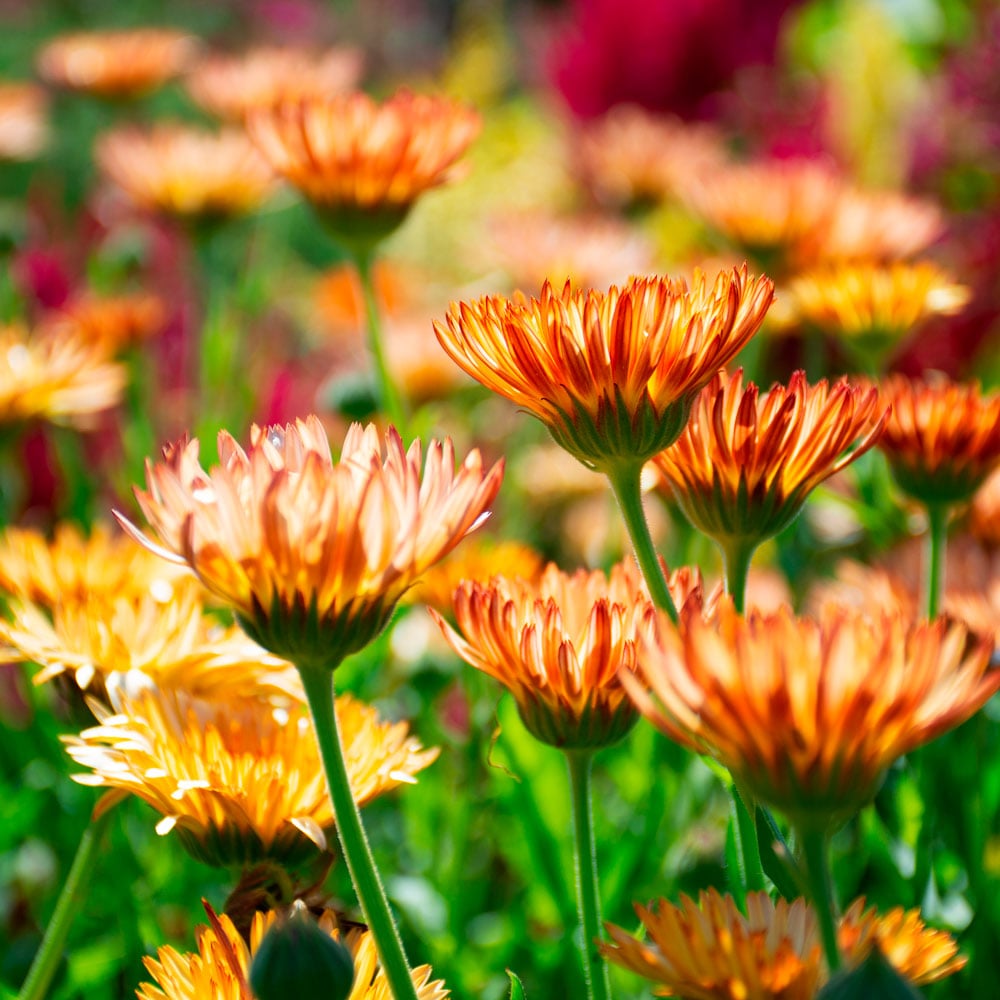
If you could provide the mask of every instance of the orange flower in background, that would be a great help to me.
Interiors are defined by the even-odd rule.
[[[183,440],[165,449],[163,462],[147,464],[147,490],[136,490],[138,501],[162,546],[131,529],[142,542],[172,561],[189,564],[208,589],[233,608],[250,634],[264,646],[302,666],[336,666],[345,656],[369,643],[384,626],[401,595],[426,569],[445,556],[481,519],[500,488],[503,461],[486,470],[478,451],[472,451],[456,472],[453,444],[431,441],[423,468],[419,440],[406,451],[395,428],[387,430],[383,452],[375,426],[351,425],[338,464],[332,461],[328,439],[317,416],[285,426],[251,427],[249,452],[245,452],[226,431],[219,434],[220,464],[207,472],[199,465],[197,440]]]
[[[720,372],[702,392],[692,410],[690,420],[675,443],[652,459],[666,490],[696,528],[725,546],[732,543],[757,544],[784,529],[798,514],[809,493],[824,480],[837,473],[875,444],[887,416],[876,389],[852,387],[844,378],[831,386],[824,380],[810,387],[802,370],[794,373],[787,387],[776,384],[761,397],[755,384],[744,385],[741,369],[732,378]]]
[[[218,700],[199,699],[179,690],[153,687],[135,693],[115,692],[112,696],[113,711],[92,702],[100,725],[64,739],[71,758],[92,773],[73,776],[80,783],[110,790],[97,807],[100,812],[133,793],[162,815],[155,829],[163,836],[173,830],[193,857],[212,865],[246,864],[269,858],[293,865],[313,858],[317,851],[325,851],[336,820],[308,710],[302,701],[277,708],[271,699],[228,695]],[[334,703],[352,793],[359,807],[404,783],[415,784],[414,775],[436,759],[437,749],[424,750],[405,724],[380,721],[376,710],[346,695],[339,695]]]
[[[473,666],[495,678],[514,695],[522,721],[538,740],[563,749],[599,747],[619,741],[638,719],[618,676],[635,670],[637,633],[656,615],[636,564],[629,559],[613,567],[609,577],[598,571],[567,574],[550,564],[537,582],[497,575],[487,582],[463,580],[453,596],[453,611],[458,630],[452,629],[436,611],[430,610],[455,652]],[[700,589],[700,577],[674,576],[672,590],[679,600]]]
[[[613,286],[607,292],[575,290],[567,283],[560,294],[546,281],[538,298],[487,296],[472,303],[454,303],[445,321],[433,324],[439,341],[450,357],[476,380],[542,419],[558,443],[586,464],[601,470],[644,462],[673,442],[682,430],[695,397],[721,367],[730,361],[758,329],[772,300],[773,284],[767,277],[750,278],[745,267],[721,273],[712,284],[698,271],[692,284],[665,278],[633,278],[620,288]]]
[[[279,917],[274,911],[254,914],[248,944],[225,913],[217,916],[206,903],[211,926],[197,929],[197,954],[183,954],[168,945],[158,949],[157,958],[144,958],[145,967],[157,985],[143,982],[137,991],[138,1000],[254,1000],[248,982],[251,959],[257,952],[266,933]],[[379,965],[374,939],[368,931],[351,931],[342,938],[353,958],[355,982],[346,1000],[392,1000],[392,993]],[[447,1000],[450,994],[442,981],[432,980],[431,966],[423,965],[413,969],[411,973],[418,1000]],[[319,920],[320,927],[335,938],[340,938],[335,915],[326,911]]]
[[[361,76],[363,56],[360,50],[346,47],[317,51],[287,47],[260,46],[238,54],[211,53],[199,59],[186,77],[186,88],[195,101],[212,115],[235,122],[242,122],[247,114],[257,109],[271,107],[282,102],[325,97],[354,90]]]
[[[42,88],[32,83],[22,82],[0,82],[0,161],[19,161],[33,159],[43,150],[49,139],[47,96]]]
[[[975,494],[969,512],[969,531],[978,539],[990,546],[1000,547],[1000,467],[990,474]]]
[[[73,33],[61,36],[48,43],[40,52],[37,59],[38,72],[44,81],[55,86],[88,93],[105,98],[131,99],[143,96],[155,90],[184,70],[197,50],[197,42],[193,37],[181,32],[160,28],[144,28],[135,30]]]
[[[682,610],[679,630],[662,620],[653,634],[644,634],[636,675],[623,672],[620,678],[642,713],[666,735],[696,752],[712,755],[727,767],[742,790],[783,810],[797,825],[826,828],[844,821],[873,797],[887,768],[899,757],[932,740],[972,716],[1000,687],[1000,667],[990,666],[992,640],[971,638],[964,626],[941,619],[913,624],[900,615],[870,618],[847,607],[825,606],[817,619],[795,617],[788,608],[774,614],[737,615],[729,601],[721,601],[712,622],[689,608]]]
[[[111,297],[83,296],[73,300],[61,310],[46,317],[44,322],[47,329],[68,328],[83,340],[99,346],[110,355],[126,349],[161,332],[167,322],[167,311],[164,301],[148,292]]]
[[[277,183],[273,172],[244,134],[233,130],[218,132],[174,124],[159,124],[148,130],[125,127],[106,133],[98,139],[95,156],[101,169],[140,210],[185,218],[222,218],[254,211],[268,198]]]
[[[952,504],[969,500],[1000,462],[1000,393],[982,394],[978,383],[955,383],[943,377],[920,381],[893,374],[880,383],[883,400],[893,408],[878,444],[886,456],[896,481],[907,494],[927,505]]]

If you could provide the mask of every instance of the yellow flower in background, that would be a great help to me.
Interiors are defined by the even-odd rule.
[[[15,81],[0,81],[0,161],[20,161],[33,159],[44,149],[49,139],[48,104],[45,91],[34,83]]]
[[[103,134],[97,141],[95,155],[99,167],[140,210],[182,218],[223,218],[253,212],[269,197],[276,185],[276,179],[270,167],[243,133],[235,130],[212,131],[185,125],[162,123],[147,129],[125,126]]]
[[[538,298],[488,296],[471,303],[453,303],[445,321],[433,324],[442,347],[460,367],[487,387],[535,414],[548,428],[557,442],[581,461],[600,470],[644,462],[673,442],[682,430],[696,395],[721,367],[731,361],[758,329],[772,300],[773,285],[767,277],[751,278],[744,267],[720,273],[713,283],[698,271],[692,284],[665,278],[632,278],[620,288],[613,286],[607,292],[575,290],[568,284],[559,292],[546,282]]]
[[[172,561],[189,564],[208,589],[235,610],[250,635],[267,648],[303,666],[335,667],[345,656],[369,643],[386,624],[398,599],[428,568],[446,555],[478,524],[498,492],[503,472],[503,461],[486,470],[479,452],[474,449],[456,471],[453,444],[432,441],[424,463],[419,440],[406,451],[396,430],[389,427],[382,450],[375,425],[353,425],[347,433],[339,462],[333,463],[325,430],[316,416],[290,425],[251,428],[249,451],[244,451],[226,431],[219,435],[220,464],[207,472],[199,465],[197,440],[183,440],[165,449],[163,462],[147,463],[147,490],[136,490],[138,501],[161,545],[131,529],[142,542]]]
[[[137,795],[163,816],[155,828],[161,836],[173,830],[193,857],[212,865],[244,864],[267,859],[295,865],[327,850],[335,820],[313,727],[304,702],[275,705],[272,699],[226,695],[220,699],[198,699],[182,691],[155,687],[129,694],[123,690],[112,694],[113,711],[93,702],[99,725],[64,740],[71,758],[92,773],[74,775],[79,783],[110,789],[97,808],[103,811],[129,794]],[[436,759],[437,749],[424,750],[405,724],[382,722],[374,709],[344,694],[334,703],[352,793],[359,806],[405,783],[415,783],[414,775]]]
[[[84,341],[98,346],[110,355],[127,349],[160,333],[167,322],[167,308],[163,300],[153,294],[141,293],[109,297],[85,295],[72,300],[64,307],[44,317],[43,324],[46,330],[69,330]]]
[[[107,98],[131,99],[143,96],[157,89],[184,70],[197,50],[197,40],[188,34],[164,28],[141,28],[133,30],[82,32],[61,35],[44,46],[37,58],[37,69],[43,80],[51,85]]]
[[[98,416],[119,403],[126,381],[126,369],[112,360],[102,347],[89,342],[72,331],[47,332],[30,332],[21,325],[0,326],[0,424],[12,424],[37,419],[84,428],[93,426]]]
[[[874,796],[888,767],[899,757],[932,740],[969,718],[1000,688],[1000,667],[991,666],[992,638],[973,638],[963,625],[943,619],[913,624],[901,615],[869,617],[855,609],[826,605],[817,619],[795,617],[788,608],[773,614],[738,615],[729,601],[721,601],[710,622],[692,608],[682,609],[679,629],[660,619],[654,633],[644,633],[636,673],[621,672],[621,680],[642,713],[666,735],[696,752],[713,756],[729,769],[740,788],[785,812],[797,826],[825,829],[843,822]]]
[[[253,1000],[248,980],[251,959],[257,952],[266,933],[279,917],[274,911],[254,915],[249,943],[243,939],[226,914],[216,915],[206,903],[210,925],[197,930],[197,954],[184,954],[169,946],[159,948],[156,958],[143,959],[147,970],[157,984],[143,983],[137,991],[137,1000]],[[354,984],[346,1000],[392,1000],[392,994],[379,966],[374,940],[368,931],[351,931],[342,938],[353,957],[355,973]],[[431,966],[423,965],[411,970],[418,1000],[447,1000],[450,994],[442,981],[432,980]],[[340,937],[335,916],[326,911],[318,922],[335,939]]]
[[[1000,462],[1000,393],[982,394],[978,382],[956,383],[942,376],[920,381],[893,374],[879,383],[883,399],[892,409],[878,445],[886,456],[896,481],[905,493],[927,505],[952,504],[969,500]]]

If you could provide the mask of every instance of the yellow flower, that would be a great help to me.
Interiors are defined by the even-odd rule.
[[[620,675],[635,670],[637,632],[651,621],[655,613],[636,564],[628,559],[612,568],[610,575],[580,570],[570,576],[550,563],[537,582],[495,575],[488,583],[464,579],[454,593],[453,610],[459,631],[452,629],[436,611],[430,610],[452,648],[468,663],[495,678],[512,693],[525,726],[538,740],[566,750],[608,745],[622,739],[638,718],[620,681]],[[673,593],[680,600],[700,588],[700,578],[684,574],[673,578]]]
[[[732,378],[720,372],[697,398],[689,422],[675,443],[652,459],[663,485],[694,526],[723,545],[757,544],[783,530],[796,517],[810,492],[874,445],[887,416],[876,389],[855,388],[843,378],[831,387],[824,380],[810,387],[801,371],[794,373],[788,387],[776,384],[760,398],[755,384],[743,384],[742,369]]]
[[[955,383],[943,377],[925,381],[912,380],[904,376],[892,375],[880,382],[883,400],[893,407],[878,445],[888,459],[893,475],[904,492],[926,505],[959,503],[969,500],[1000,462],[1000,392],[982,396],[978,383]]]
[[[97,808],[102,811],[129,794],[136,794],[163,816],[155,828],[162,836],[174,830],[191,856],[213,865],[249,864],[267,859],[294,866],[328,849],[328,837],[336,822],[309,713],[302,701],[276,707],[271,699],[228,695],[222,699],[199,699],[175,689],[153,687],[130,694],[120,690],[112,694],[114,713],[97,703],[92,703],[100,725],[64,739],[74,761],[92,772],[74,776],[79,783],[110,789]],[[403,723],[382,722],[374,709],[344,694],[334,703],[352,792],[359,807],[404,783],[415,783],[414,775],[436,759],[437,749],[424,750]]]
[[[218,915],[206,904],[211,927],[201,927],[197,934],[198,954],[183,954],[168,946],[159,948],[156,959],[144,958],[147,970],[157,984],[143,983],[137,991],[138,1000],[254,1000],[248,983],[250,959],[256,954],[267,931],[278,917],[274,911],[254,915],[248,946],[226,914]],[[374,940],[369,932],[352,931],[344,936],[344,942],[353,956],[356,979],[347,1000],[392,1000],[391,991],[379,966]],[[418,1000],[446,1000],[451,995],[440,980],[431,981],[432,969],[424,965],[411,970]],[[335,916],[327,911],[320,919],[320,926],[336,939],[340,937]]]
[[[164,546],[152,542],[129,525],[137,538],[168,559],[189,564],[210,591],[233,607],[248,632],[264,646],[302,666],[335,667],[345,656],[369,643],[384,626],[401,595],[428,568],[446,555],[480,520],[499,489],[503,468],[502,460],[486,472],[479,451],[473,450],[456,472],[453,444],[432,441],[422,470],[420,441],[405,450],[396,429],[387,430],[384,454],[374,425],[350,427],[338,464],[333,463],[325,431],[315,415],[286,426],[252,427],[249,453],[224,432],[219,435],[220,464],[205,472],[198,461],[198,440],[181,441],[165,449],[163,462],[147,464],[147,491],[136,490],[140,506]]]
[[[57,312],[46,317],[44,323],[46,330],[69,329],[86,342],[98,345],[109,355],[119,352],[159,333],[165,325],[167,317],[166,305],[159,297],[145,293],[111,297],[84,296],[73,300]]]
[[[215,132],[174,124],[159,124],[147,130],[127,126],[107,133],[98,139],[95,156],[100,168],[140,210],[184,218],[221,218],[251,212],[266,200],[277,183],[271,169],[243,133],[233,130]]]
[[[586,464],[604,471],[619,465],[642,463],[672,443],[682,430],[695,397],[721,367],[730,361],[758,329],[772,300],[773,286],[767,277],[750,278],[745,267],[720,273],[713,284],[697,271],[691,289],[685,282],[661,278],[632,278],[620,289],[613,285],[608,292],[573,290],[568,283],[559,294],[546,281],[538,299],[486,297],[472,303],[453,303],[445,322],[434,324],[440,344],[455,362],[478,381],[541,418],[559,444]]]
[[[17,161],[34,159],[48,143],[49,133],[46,95],[42,88],[34,84],[25,82],[0,82],[0,161]]]
[[[941,619],[911,624],[899,615],[870,618],[851,609],[826,605],[817,619],[794,617],[788,608],[773,614],[737,615],[729,601],[721,601],[711,622],[690,608],[682,609],[680,629],[661,619],[655,633],[644,633],[636,675],[623,672],[620,678],[642,713],[666,735],[692,750],[713,756],[728,768],[741,789],[783,810],[800,827],[827,828],[845,820],[872,798],[892,761],[951,729],[975,713],[1000,686],[1000,667],[990,666],[992,640],[971,638],[964,626]]]
[[[126,382],[126,371],[121,365],[112,361],[101,347],[88,342],[72,331],[32,334],[20,325],[0,326],[0,424],[11,424],[36,419],[85,428],[93,425],[99,414],[114,407],[119,401]]]
[[[134,30],[74,33],[61,36],[46,45],[38,56],[37,67],[42,79],[52,85],[108,98],[132,99],[142,96],[156,89],[183,71],[196,50],[197,44],[194,38],[181,32],[159,28],[143,28]]]

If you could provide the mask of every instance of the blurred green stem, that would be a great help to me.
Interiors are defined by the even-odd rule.
[[[826,831],[813,829],[800,829],[799,833],[810,893],[819,924],[824,952],[831,975],[839,969],[842,963],[838,941],[836,918],[837,907],[831,872],[828,861],[828,839]]]
[[[655,605],[667,613],[674,623],[678,623],[678,613],[668,587],[666,578],[654,546],[642,502],[641,477],[643,464],[639,462],[610,466],[605,470],[623,516],[638,562]]]
[[[59,963],[72,922],[86,899],[88,887],[100,852],[103,835],[114,809],[107,809],[99,815],[93,818],[84,832],[70,870],[43,938],[18,996],[18,1000],[41,1000],[46,996]]]
[[[752,559],[758,546],[755,540],[737,538],[720,545],[724,564],[726,591],[732,599],[736,611],[741,615],[745,613],[747,583]]]
[[[928,529],[925,570],[925,607],[927,618],[932,619],[938,615],[943,591],[947,530],[950,512],[950,504],[928,504],[927,511],[929,524]]]
[[[762,891],[766,888],[757,833],[755,814],[756,808],[753,803],[748,806],[734,782],[730,787],[731,805],[731,818],[736,845],[740,880],[738,887],[743,900],[748,892]]]
[[[381,963],[394,1000],[418,1000],[400,937],[365,834],[358,808],[351,790],[338,728],[334,703],[334,674],[332,669],[321,667],[299,669],[312,717],[332,801],[337,829],[343,852],[365,919],[373,935]]]
[[[592,799],[591,784],[593,752],[588,750],[565,752],[569,770],[574,830],[574,857],[579,917],[583,935],[581,953],[588,1000],[610,1000],[610,985],[607,966],[597,947],[601,925],[599,884],[592,816]]]

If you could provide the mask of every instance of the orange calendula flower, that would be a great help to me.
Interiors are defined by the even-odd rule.
[[[421,574],[455,547],[480,521],[499,489],[503,470],[502,460],[487,471],[477,450],[472,451],[456,472],[452,442],[431,442],[424,467],[419,440],[406,451],[394,427],[386,432],[384,452],[375,425],[350,427],[338,463],[333,463],[326,434],[317,416],[284,426],[252,427],[248,453],[226,431],[219,434],[220,464],[207,472],[199,465],[197,440],[183,440],[165,449],[163,462],[147,464],[147,491],[136,490],[139,504],[163,545],[157,545],[128,525],[140,540],[170,560],[189,564],[208,589],[234,608],[248,632],[265,647],[303,666],[335,667],[345,656],[365,646],[383,628],[400,596]]]
[[[48,141],[47,101],[44,90],[35,84],[24,82],[0,82],[0,161],[18,161],[34,159],[42,150]]]
[[[168,945],[159,949],[156,958],[144,958],[145,967],[157,984],[143,983],[137,991],[137,1000],[254,1000],[248,981],[251,960],[259,949],[266,933],[279,917],[274,911],[255,914],[250,931],[249,946],[226,914],[217,915],[206,903],[210,926],[198,928],[197,937],[198,953],[184,955]],[[369,932],[350,931],[342,938],[354,960],[354,984],[346,1000],[392,1000],[392,993],[379,965],[374,939]],[[412,970],[411,974],[418,1000],[447,1000],[450,994],[442,981],[432,979],[431,966],[423,965]],[[335,915],[327,911],[319,920],[320,927],[336,939],[340,938]]]
[[[442,347],[461,368],[492,390],[534,413],[546,424],[556,441],[585,464],[602,470],[640,464],[673,443],[685,425],[694,398],[722,366],[728,363],[757,331],[773,298],[773,283],[766,277],[750,278],[745,267],[720,273],[712,284],[698,271],[692,284],[665,278],[632,278],[620,288],[613,286],[607,292],[575,290],[568,284],[559,293],[546,281],[538,298],[488,296],[472,303],[454,303],[445,321],[433,324]]]
[[[784,529],[796,517],[811,490],[875,445],[887,415],[877,390],[853,387],[844,378],[831,386],[824,380],[810,387],[802,370],[794,373],[787,387],[776,384],[761,397],[755,384],[744,385],[741,369],[732,378],[720,372],[698,397],[688,423],[676,442],[652,460],[668,492],[694,526],[726,549],[733,545],[756,545]]]
[[[913,624],[899,615],[870,618],[852,609],[824,606],[818,619],[796,618],[788,608],[773,614],[737,615],[730,601],[721,601],[711,622],[689,608],[682,609],[679,630],[660,619],[656,631],[644,633],[636,675],[623,671],[620,678],[642,713],[666,735],[692,750],[713,756],[728,768],[740,788],[784,811],[799,827],[828,828],[845,820],[872,798],[890,763],[968,719],[1000,688],[1000,667],[990,666],[992,640],[971,638],[964,626],[944,619]]]
[[[613,567],[610,575],[580,570],[570,576],[550,564],[536,583],[497,575],[487,582],[464,580],[453,594],[453,612],[459,630],[452,629],[436,611],[430,610],[453,649],[471,665],[495,678],[512,693],[525,726],[540,741],[567,750],[605,746],[618,741],[630,730],[638,717],[621,684],[620,675],[635,670],[637,632],[656,615],[636,564],[629,559]],[[673,594],[681,598],[700,587],[699,577],[674,576]]]
[[[85,341],[98,345],[109,354],[113,354],[154,336],[163,329],[167,318],[165,303],[157,296],[145,293],[111,297],[84,296],[74,300],[57,312],[46,317],[44,321],[47,330],[68,328]]]
[[[193,127],[161,123],[149,130],[127,127],[107,133],[99,138],[96,149],[96,159],[101,169],[140,210],[185,218],[222,218],[251,212],[260,206],[273,191],[276,181],[273,172],[244,134],[233,129],[216,133]]]
[[[972,535],[984,543],[994,547],[1000,547],[1000,467],[990,474],[975,494],[969,513],[969,529]]]
[[[152,92],[183,71],[196,51],[197,43],[193,37],[181,32],[160,28],[144,28],[135,30],[75,33],[61,36],[46,45],[38,56],[37,67],[42,79],[55,86],[88,93],[104,98],[133,99]]]
[[[91,703],[100,724],[64,740],[71,758],[91,773],[73,776],[77,782],[110,790],[97,807],[100,812],[133,793],[162,815],[155,829],[163,836],[173,830],[193,857],[212,865],[248,864],[267,859],[293,865],[314,858],[317,851],[326,851],[335,818],[309,713],[302,701],[277,706],[271,698],[228,696],[203,700],[176,689],[152,687],[133,693],[112,692],[113,712],[96,702]],[[415,783],[414,775],[436,759],[437,749],[424,750],[405,724],[382,722],[373,708],[342,694],[334,703],[352,793],[359,806],[405,783]]]
[[[363,57],[360,50],[345,47],[319,51],[277,46],[261,46],[236,55],[214,53],[200,58],[186,77],[187,90],[198,104],[217,117],[241,123],[247,114],[257,109],[272,107],[282,102],[324,97],[354,90],[361,75]]]
[[[893,407],[878,445],[887,458],[894,477],[904,492],[926,505],[948,505],[969,500],[1000,462],[1000,392],[982,396],[978,383],[955,383],[943,377],[924,382],[893,374],[880,383],[883,400]]]
[[[399,226],[414,201],[425,191],[448,181],[455,173],[455,164],[481,128],[477,112],[444,98],[401,92],[380,104],[361,92],[345,96],[306,98],[248,112],[247,130],[273,168],[312,203],[339,238],[369,243]]]

